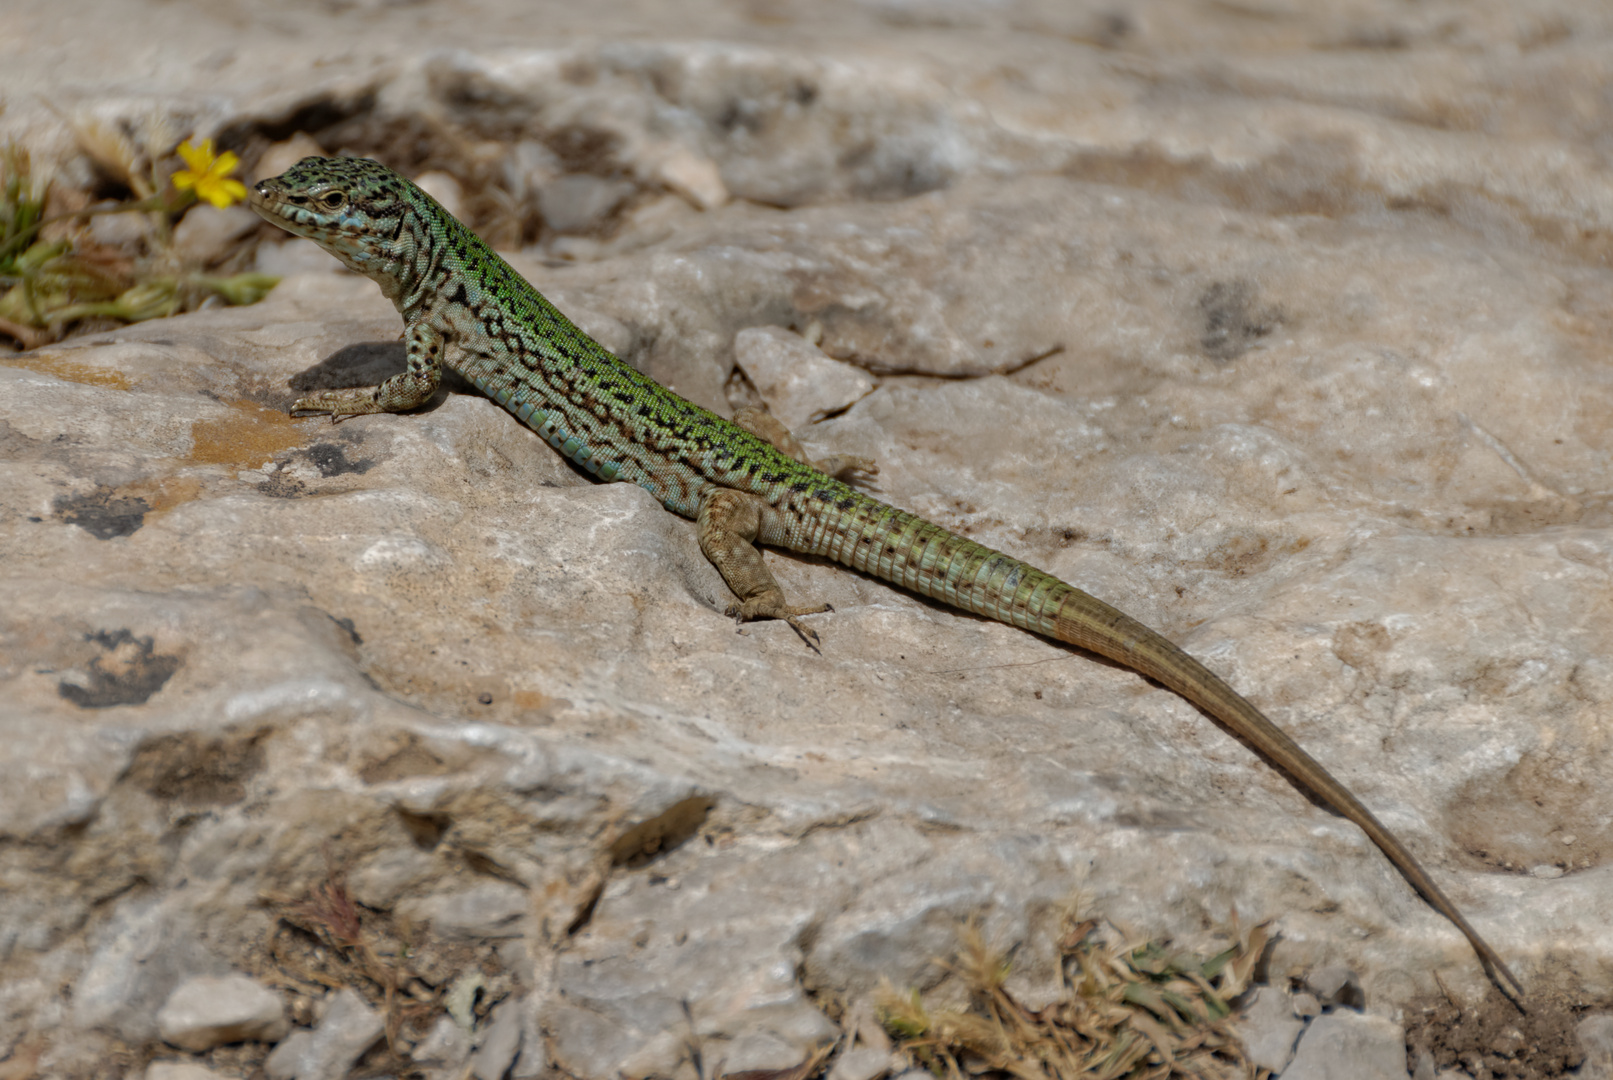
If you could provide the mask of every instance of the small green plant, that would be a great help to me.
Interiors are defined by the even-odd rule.
[[[99,166],[128,188],[132,199],[46,216],[52,179],[33,170],[27,151],[13,145],[0,152],[0,331],[29,349],[63,336],[71,325],[90,318],[135,322],[193,309],[213,295],[230,304],[251,304],[264,297],[279,279],[254,272],[217,276],[184,264],[172,245],[172,225],[187,208],[202,200],[222,209],[246,197],[246,187],[230,175],[239,163],[234,153],[215,154],[210,140],[186,141],[176,149],[185,166],[163,180],[156,160],[148,161],[128,137],[91,122],[77,126],[81,144]],[[139,257],[89,241],[82,228],[90,218],[108,214],[140,214],[146,218],[145,250]]]
[[[26,151],[16,146],[8,146],[0,155],[0,166],[4,166],[4,182],[0,186],[0,198],[5,212],[0,218],[0,273],[14,273],[18,251],[22,251],[22,245],[36,233],[44,213],[47,184],[31,176]]]

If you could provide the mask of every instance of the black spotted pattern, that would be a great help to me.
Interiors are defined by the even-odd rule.
[[[783,454],[765,441],[652,382],[582,332],[477,237],[416,186],[373,160],[309,158],[257,189],[287,229],[315,239],[353,268],[377,280],[411,327],[451,345],[441,357],[433,344],[419,351],[423,363],[445,362],[558,446],[649,490],[669,509],[693,520],[706,492],[716,486],[755,494],[776,511],[763,527],[762,542],[823,555],[960,607],[1051,635],[1068,586],[1040,571],[882,503]],[[347,196],[339,212],[317,210],[318,198],[334,189]]]

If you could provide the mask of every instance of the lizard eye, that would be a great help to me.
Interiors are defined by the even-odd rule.
[[[342,192],[336,191],[331,191],[321,197],[320,202],[324,209],[333,211],[341,208],[346,200],[346,196]]]

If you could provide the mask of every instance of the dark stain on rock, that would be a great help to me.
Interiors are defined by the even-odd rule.
[[[154,653],[152,637],[136,638],[127,628],[114,631],[99,631],[85,639],[102,648],[103,653],[92,658],[88,666],[86,686],[64,680],[58,684],[59,696],[82,708],[106,708],[123,705],[143,705],[166,684],[182,663],[181,657]]]
[[[113,489],[99,485],[93,493],[59,496],[53,503],[53,516],[67,524],[76,525],[101,540],[130,535],[142,527],[144,516],[151,511],[150,505],[142,498],[118,495]]]
[[[219,806],[237,804],[246,797],[246,783],[263,768],[264,754],[262,744],[269,729],[260,729],[247,734],[228,734],[214,738],[192,732],[156,736],[145,741],[136,752],[125,777],[131,784],[156,799],[178,802],[190,806]]]
[[[305,461],[317,469],[322,479],[346,475],[359,475],[367,472],[376,465],[376,458],[349,458],[348,446],[335,442],[317,444],[296,451],[278,462],[274,472],[258,489],[262,494],[276,498],[299,498],[310,494],[310,487],[287,470],[289,466],[299,461]]]
[[[346,447],[340,444],[322,443],[309,447],[305,452],[306,458],[318,469],[323,477],[329,477],[346,474],[362,474],[370,470],[375,464],[374,459],[362,458],[356,460],[348,459]]]
[[[1259,306],[1258,290],[1251,282],[1239,280],[1212,283],[1199,297],[1198,304],[1204,326],[1200,344],[1205,353],[1213,359],[1224,362],[1233,360],[1247,352],[1257,340],[1266,336],[1284,319],[1280,308]]]

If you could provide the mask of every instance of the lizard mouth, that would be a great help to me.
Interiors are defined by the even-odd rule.
[[[277,205],[282,201],[283,192],[278,186],[274,178],[260,180],[252,189],[249,196],[251,204],[258,207]]]
[[[290,207],[285,199],[284,192],[277,187],[273,179],[259,181],[251,190],[247,201],[249,206],[262,217],[281,227],[300,232],[296,227],[298,223],[289,211]]]
[[[331,222],[321,220],[318,214],[303,199],[290,196],[274,177],[259,182],[252,188],[246,201],[253,210],[270,222],[296,235],[317,239],[337,230]]]

